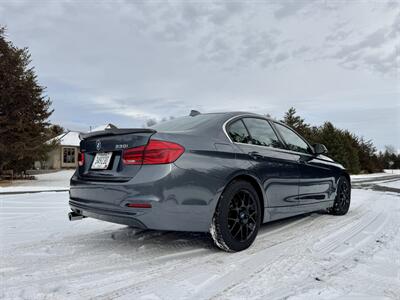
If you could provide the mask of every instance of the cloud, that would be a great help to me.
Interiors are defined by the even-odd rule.
[[[400,13],[398,13],[393,22],[390,30],[389,37],[390,38],[394,38],[399,37],[400,33]]]
[[[274,61],[276,63],[280,63],[288,59],[290,56],[289,54],[285,52],[280,52],[282,53],[279,53],[275,56]]]
[[[212,11],[212,12],[209,16],[209,20],[216,25],[220,25],[225,23],[226,22],[231,18],[237,14],[239,14],[244,9],[244,5],[239,2],[235,2],[231,1],[233,2],[218,3],[216,9]]]
[[[386,7],[387,5],[387,8],[391,10],[394,9],[398,8],[400,5],[398,1],[396,0],[390,0],[392,1],[388,1]]]
[[[222,63],[226,61],[232,53],[233,52],[229,46],[227,42],[227,41],[220,37],[217,37],[209,42],[203,53],[205,55],[201,57],[206,61],[213,61],[218,63]]]
[[[288,18],[289,17],[296,14],[303,9],[311,4],[314,1],[298,1],[292,0],[294,1],[282,1],[278,9],[274,12],[274,16],[278,19]]]
[[[359,42],[343,46],[335,55],[336,58],[339,58],[347,56],[359,51],[365,50],[369,48],[378,48],[382,46],[385,41],[388,34],[388,29],[386,28],[381,28],[370,34],[365,37],[360,41]]]
[[[379,54],[375,54],[365,55],[362,60],[365,65],[368,66],[374,70],[383,74],[391,74],[389,73],[399,74],[400,68],[400,46],[398,46],[386,55]]]
[[[151,119],[160,120],[164,117],[169,116],[173,116],[177,113],[186,113],[186,103],[180,101],[162,98],[153,98],[141,99],[133,97],[125,98],[117,98],[98,96],[91,100],[91,103],[96,107],[94,112],[101,113],[109,113],[129,117],[140,120],[146,120]],[[168,109],[171,113],[168,115]]]
[[[340,65],[346,68],[354,69],[360,67],[364,67],[383,74],[395,74],[398,68],[396,65],[396,59],[398,56],[398,47],[396,48],[395,44],[399,42],[396,36],[392,35],[392,30],[388,27],[383,27],[367,35],[357,42],[341,46],[339,50],[334,53],[331,58],[338,60]]]
[[[243,39],[243,51],[241,54],[242,57],[246,59],[253,59],[257,58],[261,55],[265,55],[275,50],[278,46],[278,42],[275,34],[264,32],[257,32],[255,33],[250,33],[246,35]]]
[[[328,42],[339,42],[347,39],[352,33],[352,31],[351,30],[347,31],[343,30],[339,30],[337,31],[332,33],[326,36],[325,40]]]
[[[160,31],[156,31],[154,34],[155,38],[158,39],[166,41],[178,41],[176,42],[182,41],[186,38],[187,32],[183,23],[179,22],[177,22],[170,24],[166,24]]]
[[[308,52],[311,48],[307,46],[302,46],[298,48],[293,50],[292,52],[292,56],[297,57],[297,56],[301,56]]]
[[[191,108],[206,111],[247,110],[281,116],[284,110],[294,105],[307,118],[316,123],[326,120],[324,114],[328,109],[330,121],[340,120],[354,131],[371,137],[378,136],[378,145],[384,143],[386,127],[376,124],[376,132],[365,126],[357,127],[363,114],[356,115],[354,122],[344,123],[339,107],[351,110],[368,106],[368,113],[381,106],[394,107],[398,98],[398,75],[400,16],[394,4],[384,1],[373,4],[355,1],[349,3],[317,1],[248,1],[206,2],[178,1],[164,2],[120,0],[116,2],[64,1],[33,1],[0,2],[0,18],[8,27],[8,36],[17,46],[29,48],[40,83],[48,87],[47,91],[53,101],[55,110],[52,121],[70,126],[103,124],[109,122],[125,127],[140,126],[149,118],[161,119],[170,116],[186,115]],[[384,111],[388,119],[394,115]],[[384,94],[395,89],[395,94]]]

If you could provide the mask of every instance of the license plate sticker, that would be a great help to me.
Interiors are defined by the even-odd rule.
[[[106,152],[104,153],[97,153],[94,159],[92,164],[91,169],[107,169],[109,165],[112,156],[112,152]]]

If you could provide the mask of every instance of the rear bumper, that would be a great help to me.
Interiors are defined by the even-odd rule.
[[[86,217],[90,217],[104,221],[130,226],[143,229],[147,229],[147,227],[141,222],[135,219],[134,215],[130,214],[123,214],[119,212],[113,212],[109,210],[105,210],[97,209],[80,204],[78,201],[74,201],[70,200],[69,204],[72,211],[76,212]]]
[[[81,179],[75,174],[71,179],[70,198],[69,204],[72,210],[86,216],[106,221],[145,229],[181,231],[193,231],[204,232],[208,231],[219,195],[222,191],[223,183],[212,177],[193,171],[183,170],[170,163],[170,165],[155,165],[143,166],[136,176],[128,182],[100,182]],[[152,208],[132,208],[125,206],[129,203],[150,203]]]

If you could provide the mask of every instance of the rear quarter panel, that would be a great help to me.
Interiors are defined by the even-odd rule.
[[[247,157],[245,160],[243,154],[237,146],[233,144],[227,139],[210,138],[209,136],[194,135],[188,134],[177,134],[157,133],[152,137],[155,139],[169,140],[180,144],[185,147],[185,151],[179,159],[174,164],[179,168],[185,171],[186,177],[186,185],[191,186],[186,195],[190,197],[203,189],[211,189],[215,191],[213,199],[208,204],[210,209],[209,222],[210,223],[221,195],[226,186],[235,178],[242,176],[246,176],[251,177],[253,182],[256,182],[262,192],[262,188],[253,166],[249,161]],[[179,186],[183,182],[177,182]],[[265,198],[263,193],[263,200]]]

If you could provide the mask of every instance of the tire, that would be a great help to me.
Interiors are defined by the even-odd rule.
[[[216,246],[225,251],[232,252],[241,251],[248,248],[254,241],[257,235],[261,221],[261,209],[258,195],[253,186],[249,182],[241,180],[235,180],[227,187],[221,196],[214,215],[210,229],[210,232]]]
[[[339,180],[337,188],[337,193],[336,197],[334,201],[334,206],[329,209],[328,212],[333,215],[343,215],[347,214],[348,211],[350,206],[351,198],[351,188],[350,183],[347,178],[342,176]]]

